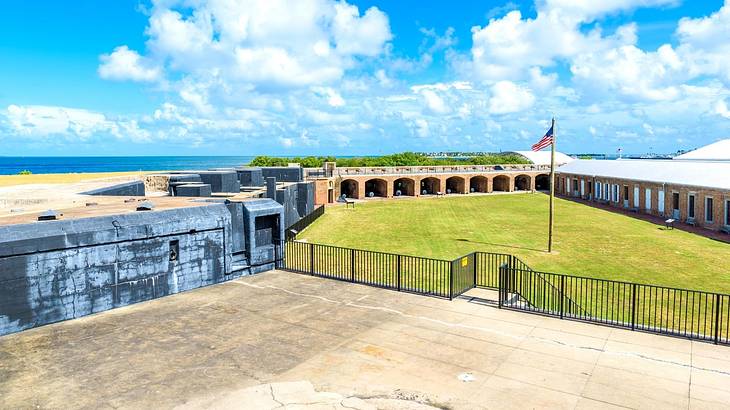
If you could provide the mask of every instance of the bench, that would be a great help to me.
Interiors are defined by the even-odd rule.
[[[666,220],[665,221],[665,227],[668,229],[674,229],[674,224],[676,221],[675,219],[671,218]]]
[[[439,197],[445,196],[445,194],[444,193],[439,191],[440,192],[436,192],[436,196]]]
[[[730,226],[723,226],[720,230],[721,233],[730,234]]]
[[[356,201],[355,200],[348,198],[346,198],[345,201],[346,208],[351,205],[354,210]]]
[[[687,218],[686,221],[687,224],[693,226],[695,226],[696,225],[695,220],[694,218]]]

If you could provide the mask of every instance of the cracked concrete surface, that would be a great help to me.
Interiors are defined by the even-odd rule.
[[[359,410],[438,410],[438,408],[415,401],[394,397],[376,397],[362,398],[351,396],[346,396],[336,393],[316,391],[313,385],[305,380],[297,382],[285,382],[264,384],[246,388],[219,396],[212,395],[208,397],[200,398],[176,407],[176,410],[250,408],[264,410],[287,409],[325,409],[342,410],[346,409]]]
[[[722,346],[508,311],[473,302],[491,297],[488,291],[474,290],[468,293],[478,299],[461,298],[453,302],[282,272],[266,273],[0,338],[0,408],[272,408],[342,409],[511,408],[730,408],[730,348]]]

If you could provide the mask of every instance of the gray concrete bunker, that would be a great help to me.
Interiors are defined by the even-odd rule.
[[[269,198],[236,201],[219,201],[163,210],[116,212],[108,215],[0,226],[0,335],[107,310],[225,281],[242,276],[272,269],[283,256],[281,241],[284,237],[284,207]]]

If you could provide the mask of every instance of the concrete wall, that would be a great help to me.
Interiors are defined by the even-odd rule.
[[[244,275],[273,269],[277,256],[276,243],[254,243],[255,232],[268,229],[270,239],[283,238],[283,208],[272,200],[265,200],[219,203],[183,208],[4,226],[0,227],[0,335],[86,315],[221,282]],[[265,223],[257,226],[257,216],[272,216]]]
[[[299,167],[261,167],[263,178],[272,177],[276,178],[277,182],[299,182],[303,180],[303,168]]]
[[[101,188],[81,193],[87,195],[112,196],[145,196],[145,183],[142,181],[134,181]]]

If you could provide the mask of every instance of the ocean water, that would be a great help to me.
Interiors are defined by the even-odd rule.
[[[240,166],[248,163],[255,157],[251,156],[138,156],[134,157],[0,157],[0,175],[10,175],[17,174],[24,170],[28,170],[35,174],[62,173],[81,173],[137,171],[184,170],[188,169],[193,170]]]

